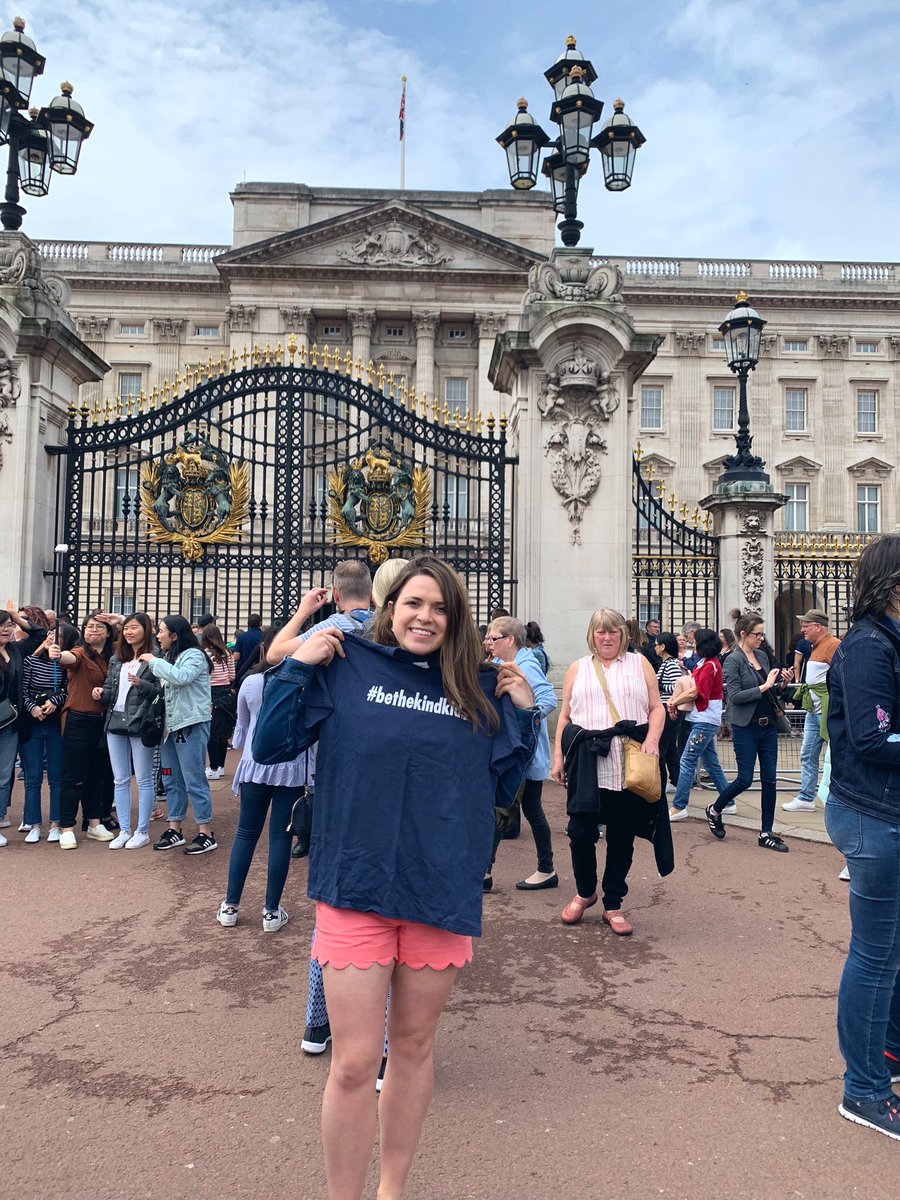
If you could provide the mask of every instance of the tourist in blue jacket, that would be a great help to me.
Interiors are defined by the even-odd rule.
[[[900,535],[889,535],[870,543],[860,556],[854,581],[851,629],[835,652],[828,675],[829,697],[827,724],[831,750],[831,780],[824,821],[832,841],[845,857],[850,874],[851,940],[838,994],[838,1029],[840,1049],[846,1064],[843,1099],[838,1111],[846,1118],[900,1140],[900,1099],[891,1086],[900,1080],[900,786]]]
[[[460,577],[439,559],[425,555],[412,559],[391,588],[370,642],[336,629],[322,629],[270,674],[252,745],[257,762],[286,761],[317,740],[316,811],[309,856],[308,895],[317,902],[314,955],[323,966],[333,1044],[331,1068],[323,1102],[322,1126],[328,1196],[345,1200],[362,1194],[379,1121],[381,1195],[401,1195],[433,1091],[433,1034],[459,968],[472,958],[472,937],[481,934],[482,879],[491,855],[495,806],[511,805],[533,747],[539,718],[530,687],[514,663],[484,667],[477,631]],[[389,985],[392,995],[388,1027],[391,1049],[378,1112],[371,1099],[383,1052],[385,1004]]]

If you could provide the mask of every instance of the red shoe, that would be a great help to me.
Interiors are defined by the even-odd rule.
[[[602,914],[602,919],[612,930],[618,936],[630,936],[633,932],[633,927],[630,923],[619,910],[614,910],[610,911],[604,910]]]
[[[598,898],[596,892],[590,898],[585,899],[578,895],[562,910],[561,916],[562,922],[571,926],[580,922],[586,909],[596,904]]]

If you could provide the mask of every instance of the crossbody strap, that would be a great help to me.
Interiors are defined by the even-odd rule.
[[[595,657],[592,656],[592,663],[603,691],[604,691],[610,715],[616,725],[620,722],[620,718],[611,697],[606,679],[604,670]]]

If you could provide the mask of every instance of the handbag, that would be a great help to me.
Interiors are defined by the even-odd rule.
[[[304,857],[308,854],[312,823],[313,794],[308,784],[309,759],[307,754],[305,768],[305,779],[298,797],[294,802],[292,806],[286,831],[292,836],[298,839],[300,852],[294,857]]]
[[[161,691],[146,703],[141,713],[138,727],[140,740],[145,747],[152,748],[159,746],[162,740],[165,718],[165,700]]]
[[[6,729],[17,721],[19,716],[18,708],[8,699],[4,699],[0,701],[0,730]]]
[[[108,734],[128,736],[130,732],[124,710],[111,710],[105,732]]]
[[[632,738],[622,737],[625,770],[624,788],[650,803],[658,802],[661,797],[661,781],[658,754],[646,754],[641,749],[641,744]],[[594,657],[593,663],[598,679],[605,694],[610,715],[615,723],[619,723],[620,718],[612,700],[602,667]]]

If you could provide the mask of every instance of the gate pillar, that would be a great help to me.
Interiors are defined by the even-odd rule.
[[[17,603],[35,603],[50,607],[53,595],[54,547],[53,540],[58,505],[56,464],[45,450],[48,445],[64,448],[67,411],[76,405],[80,384],[99,381],[110,367],[79,338],[64,308],[70,293],[64,280],[44,274],[36,245],[19,232],[0,235],[0,511],[5,515],[0,523],[0,557],[8,583],[3,584]]]
[[[719,539],[720,555],[720,607],[725,621],[730,610],[735,608],[760,614],[766,623],[767,638],[775,644],[774,513],[787,502],[787,496],[752,483],[737,483],[718,485],[715,492],[699,501],[701,506],[712,514]]]
[[[489,376],[496,390],[512,396],[509,435],[520,459],[515,530],[518,588],[517,617],[539,621],[554,659],[561,667],[584,653],[588,618],[599,607],[614,607],[629,616],[632,573],[632,457],[628,425],[628,402],[636,380],[653,360],[662,338],[637,332],[621,298],[622,276],[617,268],[594,256],[590,249],[554,249],[548,261],[532,267],[519,330],[504,333],[496,340]]]

